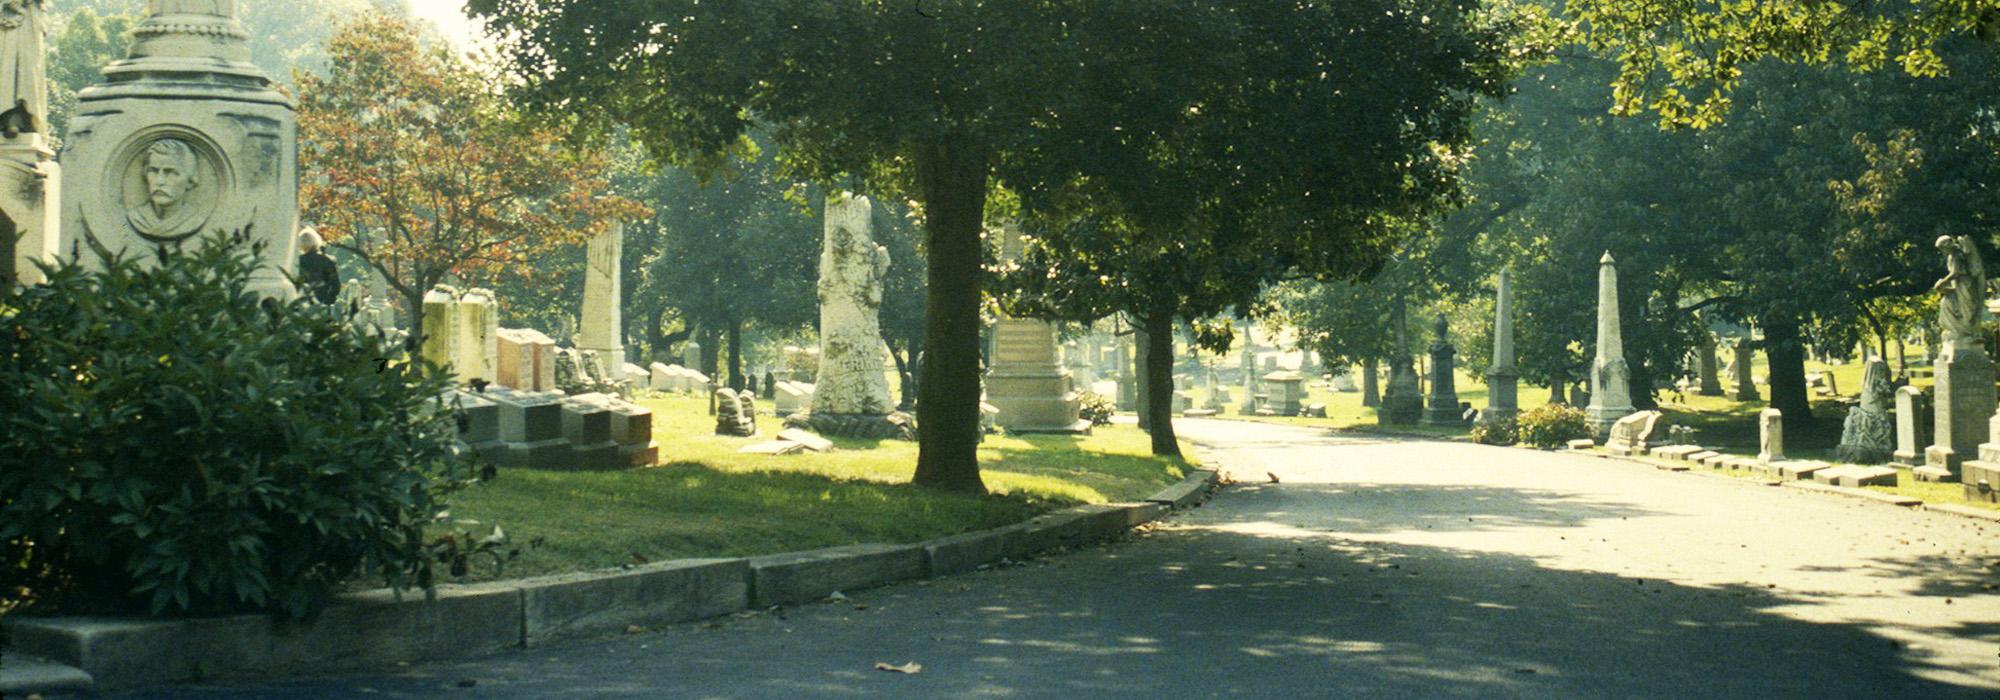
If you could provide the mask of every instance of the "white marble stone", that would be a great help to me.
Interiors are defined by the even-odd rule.
[[[453,345],[455,371],[460,380],[468,382],[475,380],[495,381],[497,377],[498,341],[498,309],[492,291],[474,288],[461,294],[457,300],[455,331],[457,335]]]
[[[1596,355],[1592,365],[1590,402],[1586,410],[1590,422],[1600,435],[1606,434],[1619,419],[1634,412],[1629,387],[1630,372],[1623,353],[1615,262],[1608,250],[1600,260]]]
[[[0,217],[0,252],[12,250],[0,264],[9,265],[10,273],[0,274],[0,284],[10,278],[18,284],[39,284],[47,279],[37,263],[52,265],[60,258],[60,213],[61,171],[48,144],[46,69],[47,3],[43,0],[10,3],[5,22],[0,22],[0,111],[19,106],[28,122],[29,131],[0,132]]]
[[[887,250],[872,240],[872,204],[868,198],[843,192],[828,198],[825,209],[824,233],[817,290],[820,315],[820,357],[811,410],[816,413],[843,414],[887,414],[894,410],[884,370],[879,316],[884,280],[890,264]]]
[[[584,298],[577,342],[578,348],[595,351],[599,366],[597,373],[614,381],[625,379],[625,352],[622,340],[621,271],[623,224],[614,224],[605,233],[590,241],[586,247]]]

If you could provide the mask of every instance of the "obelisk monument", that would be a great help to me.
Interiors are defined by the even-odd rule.
[[[1489,399],[1487,408],[1480,415],[1481,422],[1490,425],[1514,420],[1518,414],[1518,382],[1511,306],[1511,268],[1503,268],[1499,275],[1495,304],[1494,349],[1491,366],[1487,374]]]
[[[1612,426],[1619,419],[1635,411],[1630,399],[1629,368],[1623,354],[1615,261],[1607,250],[1600,260],[1596,355],[1593,363],[1591,376],[1592,390],[1586,413],[1593,428],[1600,437],[1607,436]]]

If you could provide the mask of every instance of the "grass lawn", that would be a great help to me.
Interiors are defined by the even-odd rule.
[[[455,495],[452,516],[478,533],[498,523],[515,543],[535,542],[501,572],[506,577],[586,570],[675,558],[753,555],[868,542],[904,543],[1014,523],[1048,510],[1074,504],[1142,499],[1179,480],[1188,462],[1151,457],[1148,437],[1131,426],[1098,427],[1091,436],[988,436],[980,449],[981,472],[991,495],[983,498],[933,492],[908,485],[917,457],[916,443],[837,439],[835,452],[778,456],[741,454],[740,446],[771,439],[782,428],[780,419],[759,416],[760,438],[716,437],[704,398],[656,395],[639,400],[655,412],[654,434],[662,464],[651,468],[612,472],[502,470],[498,479]],[[491,567],[475,567],[474,576],[492,578]]]

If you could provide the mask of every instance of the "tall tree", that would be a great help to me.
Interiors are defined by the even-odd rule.
[[[605,194],[606,157],[600,151],[572,148],[562,138],[520,120],[488,86],[491,82],[445,50],[423,46],[411,25],[387,15],[367,15],[341,28],[327,44],[332,66],[329,75],[299,74],[302,189],[305,218],[318,222],[331,245],[352,252],[383,276],[412,312],[412,340],[422,337],[421,295],[451,274],[465,275],[485,265],[521,263],[556,246],[578,243],[602,232],[614,221],[637,219],[646,213],[636,202]]]

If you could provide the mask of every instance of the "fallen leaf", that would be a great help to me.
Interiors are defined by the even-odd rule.
[[[865,603],[858,603],[853,606],[855,610],[868,610],[870,606]]]
[[[907,674],[917,674],[921,672],[922,668],[921,664],[914,662],[908,662],[900,666],[892,665],[885,662],[877,662],[874,666],[875,670]]]
[[[633,635],[645,633],[648,630],[644,627],[639,625],[634,624],[632,625],[628,625],[625,629],[625,633],[629,635]]]

